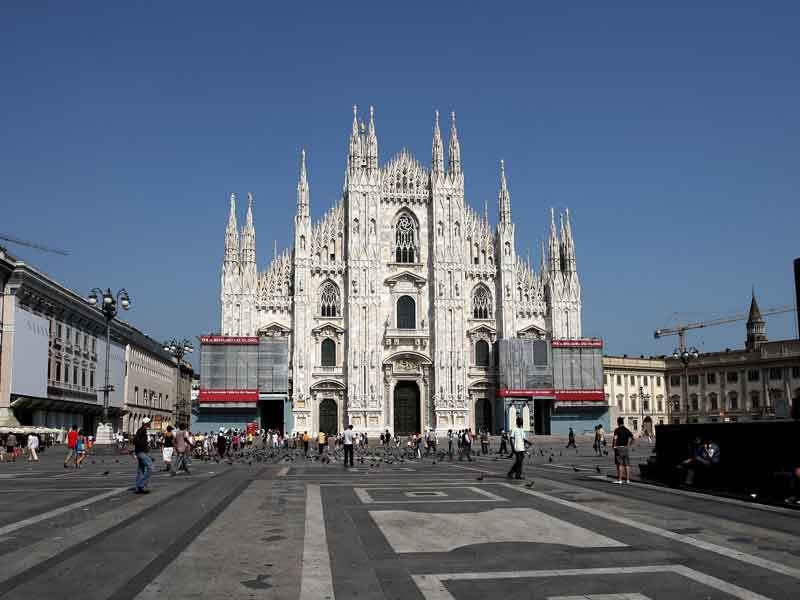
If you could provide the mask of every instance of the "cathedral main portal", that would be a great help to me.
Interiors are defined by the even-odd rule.
[[[409,381],[401,381],[396,384],[394,388],[394,431],[396,435],[409,435],[413,433],[421,433],[420,391],[417,383]]]

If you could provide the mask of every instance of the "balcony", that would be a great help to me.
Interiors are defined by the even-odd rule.
[[[314,377],[328,377],[343,376],[343,366],[314,366],[312,373]]]
[[[429,329],[410,329],[388,328],[385,331],[383,340],[384,346],[388,348],[401,346],[405,347],[422,348],[427,348],[430,334]]]

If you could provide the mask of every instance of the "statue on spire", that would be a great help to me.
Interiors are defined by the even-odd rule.
[[[504,165],[504,160],[501,159],[500,164],[500,188],[498,200],[499,200],[499,209],[500,223],[506,225],[511,223],[511,213],[510,194],[508,189]]]

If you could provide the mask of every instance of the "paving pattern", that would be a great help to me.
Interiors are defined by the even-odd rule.
[[[385,462],[369,457],[347,470],[336,460],[240,460],[233,464],[195,461],[192,476],[155,473],[149,496],[131,494],[134,465],[129,457],[96,458],[81,470],[64,470],[52,450],[39,464],[0,464],[0,598],[162,599],[166,598],[327,599],[337,598],[455,600],[486,598],[559,600],[786,599],[800,597],[800,512],[640,484],[614,485],[608,457],[592,457],[590,449],[568,450],[545,446],[526,463],[524,481],[509,481],[504,476],[512,461],[492,455],[470,463],[441,457]],[[638,448],[637,460],[650,449]]]

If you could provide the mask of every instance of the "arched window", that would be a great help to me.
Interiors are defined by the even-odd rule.
[[[397,263],[415,263],[418,258],[418,235],[416,222],[409,214],[403,213],[398,220],[395,229],[395,241],[396,247],[395,258]]]
[[[713,393],[708,394],[708,399],[709,411],[715,412],[719,410],[717,394]]]
[[[322,317],[335,317],[340,315],[340,299],[338,287],[331,281],[327,281],[320,287],[320,313]]]
[[[488,367],[489,365],[489,343],[485,340],[477,340],[475,347],[475,363],[477,366]]]
[[[322,341],[321,348],[321,366],[326,367],[332,367],[336,365],[336,344],[332,339],[327,338]]]
[[[473,318],[478,319],[488,319],[492,317],[492,301],[490,292],[485,286],[481,285],[475,288],[473,292]]]
[[[416,329],[415,301],[412,297],[403,295],[397,300],[397,329]]]
[[[734,391],[730,391],[728,395],[729,403],[729,410],[739,410],[738,401],[738,394]]]

